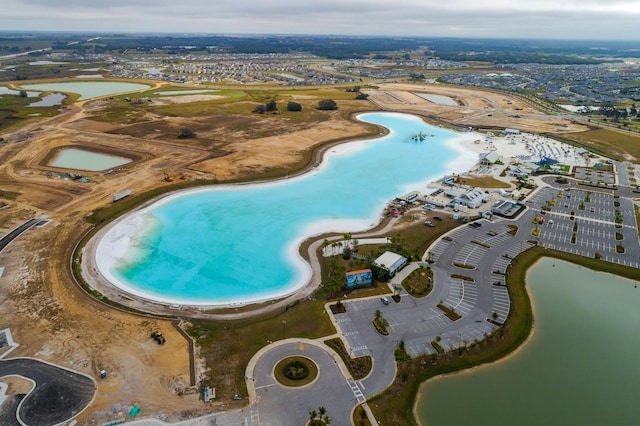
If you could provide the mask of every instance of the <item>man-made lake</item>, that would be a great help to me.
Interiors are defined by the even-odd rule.
[[[492,365],[429,381],[423,387],[415,410],[421,424],[430,426],[471,424],[492,426],[507,425],[530,426],[547,425],[627,425],[638,424],[639,409],[637,397],[640,393],[640,367],[638,369],[640,316],[640,288],[635,288],[635,282],[603,273],[598,273],[576,265],[551,259],[543,259],[530,270],[527,277],[527,286],[534,305],[535,323],[532,338],[512,357]]]
[[[145,84],[123,82],[103,81],[100,82],[86,81],[80,82],[43,83],[39,84],[27,84],[21,85],[22,88],[30,90],[67,92],[72,93],[76,93],[81,95],[78,100],[82,100],[122,93],[145,90],[151,87]]]
[[[106,170],[126,164],[133,160],[127,158],[109,155],[73,148],[68,148],[60,151],[49,165],[53,167],[87,171],[101,171]]]
[[[20,91],[11,89],[5,86],[0,86],[0,95],[13,95],[18,96],[20,93]],[[37,91],[27,91],[27,97],[38,97],[41,93]]]
[[[449,144],[457,138],[476,138],[471,134],[460,135],[445,129],[429,126],[415,116],[386,113],[360,114],[360,120],[390,128],[391,134],[377,139],[347,143],[330,149],[321,166],[302,176],[263,184],[218,186],[176,193],[119,221],[99,242],[95,257],[100,271],[110,282],[131,293],[163,302],[197,305],[225,305],[271,299],[291,294],[305,285],[312,274],[310,269],[297,252],[305,237],[325,232],[354,232],[371,228],[379,222],[382,209],[387,202],[414,189],[424,188],[428,182],[449,172],[468,170],[477,160],[477,154],[456,152]],[[417,143],[410,138],[420,132],[434,134],[426,142]]]

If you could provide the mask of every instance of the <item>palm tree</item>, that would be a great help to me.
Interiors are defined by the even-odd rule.
[[[350,243],[352,238],[352,234],[350,233],[345,233],[343,236],[344,239],[346,243],[346,245],[350,247]]]

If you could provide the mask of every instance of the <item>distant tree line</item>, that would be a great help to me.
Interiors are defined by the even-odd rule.
[[[604,58],[600,59],[568,55],[540,53],[512,52],[455,53],[451,52],[436,51],[435,56],[442,60],[461,62],[476,61],[497,64],[535,63],[557,65],[588,65],[610,62],[613,60]]]

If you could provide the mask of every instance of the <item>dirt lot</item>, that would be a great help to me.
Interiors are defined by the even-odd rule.
[[[145,415],[157,414],[169,419],[188,417],[193,413],[223,408],[225,401],[206,406],[198,400],[197,388],[190,386],[188,343],[169,322],[137,316],[112,309],[87,296],[74,283],[69,270],[70,255],[77,241],[92,226],[84,220],[96,209],[111,204],[113,194],[126,188],[138,193],[170,184],[165,177],[176,183],[196,180],[229,181],[281,175],[289,168],[299,169],[311,163],[310,149],[324,144],[379,132],[366,125],[349,121],[348,107],[327,114],[314,112],[312,122],[297,121],[286,116],[225,115],[219,112],[197,117],[175,117],[146,111],[137,115],[142,121],[111,123],[89,119],[109,107],[108,102],[94,102],[74,104],[54,118],[34,121],[13,134],[3,135],[13,143],[0,145],[0,207],[4,202],[8,207],[0,209],[0,232],[4,233],[34,216],[45,215],[53,221],[44,227],[30,229],[0,254],[0,266],[5,268],[0,284],[0,329],[9,327],[20,347],[11,356],[32,356],[91,374],[97,381],[97,398],[79,418],[81,423],[92,421],[98,423],[115,418],[129,406],[137,402]],[[581,126],[539,113],[516,99],[507,100],[504,95],[439,86],[416,86],[389,84],[368,92],[373,103],[359,108],[392,110],[418,113],[435,121],[483,128],[514,127],[522,130],[575,132],[585,130]],[[47,166],[47,158],[54,148],[70,144],[132,157],[137,159],[111,173],[79,172],[91,179],[88,184],[61,177],[61,170]],[[419,97],[416,92],[432,93],[450,96],[460,104],[456,107],[439,106]],[[182,126],[193,126],[199,136],[192,140],[176,140],[175,135]],[[148,337],[153,329],[161,329],[167,337],[167,344],[159,346]],[[108,373],[107,379],[101,380],[98,373],[104,367]]]
[[[506,94],[436,84],[430,85],[416,85],[394,83],[381,85],[378,89],[369,92],[371,101],[384,110],[411,112],[427,117],[433,120],[461,126],[469,126],[481,129],[502,129],[508,127],[534,133],[563,133],[587,131],[587,127],[580,124],[573,123],[569,120],[544,114],[517,98]],[[456,101],[458,106],[439,105],[417,95],[419,93],[432,94],[446,96]]]

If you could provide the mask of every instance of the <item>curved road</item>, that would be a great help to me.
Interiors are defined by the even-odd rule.
[[[42,220],[40,219],[34,218],[27,221],[21,225],[17,227],[1,238],[0,239],[0,252],[5,248],[16,238],[24,232]]]
[[[4,404],[0,405],[0,419],[7,424],[25,424],[31,426],[44,426],[64,423],[77,415],[87,407],[95,395],[95,383],[92,378],[60,367],[37,360],[28,358],[16,358],[0,361],[0,378],[7,376],[17,376],[25,378],[33,382],[34,387],[29,393],[6,400]]]

